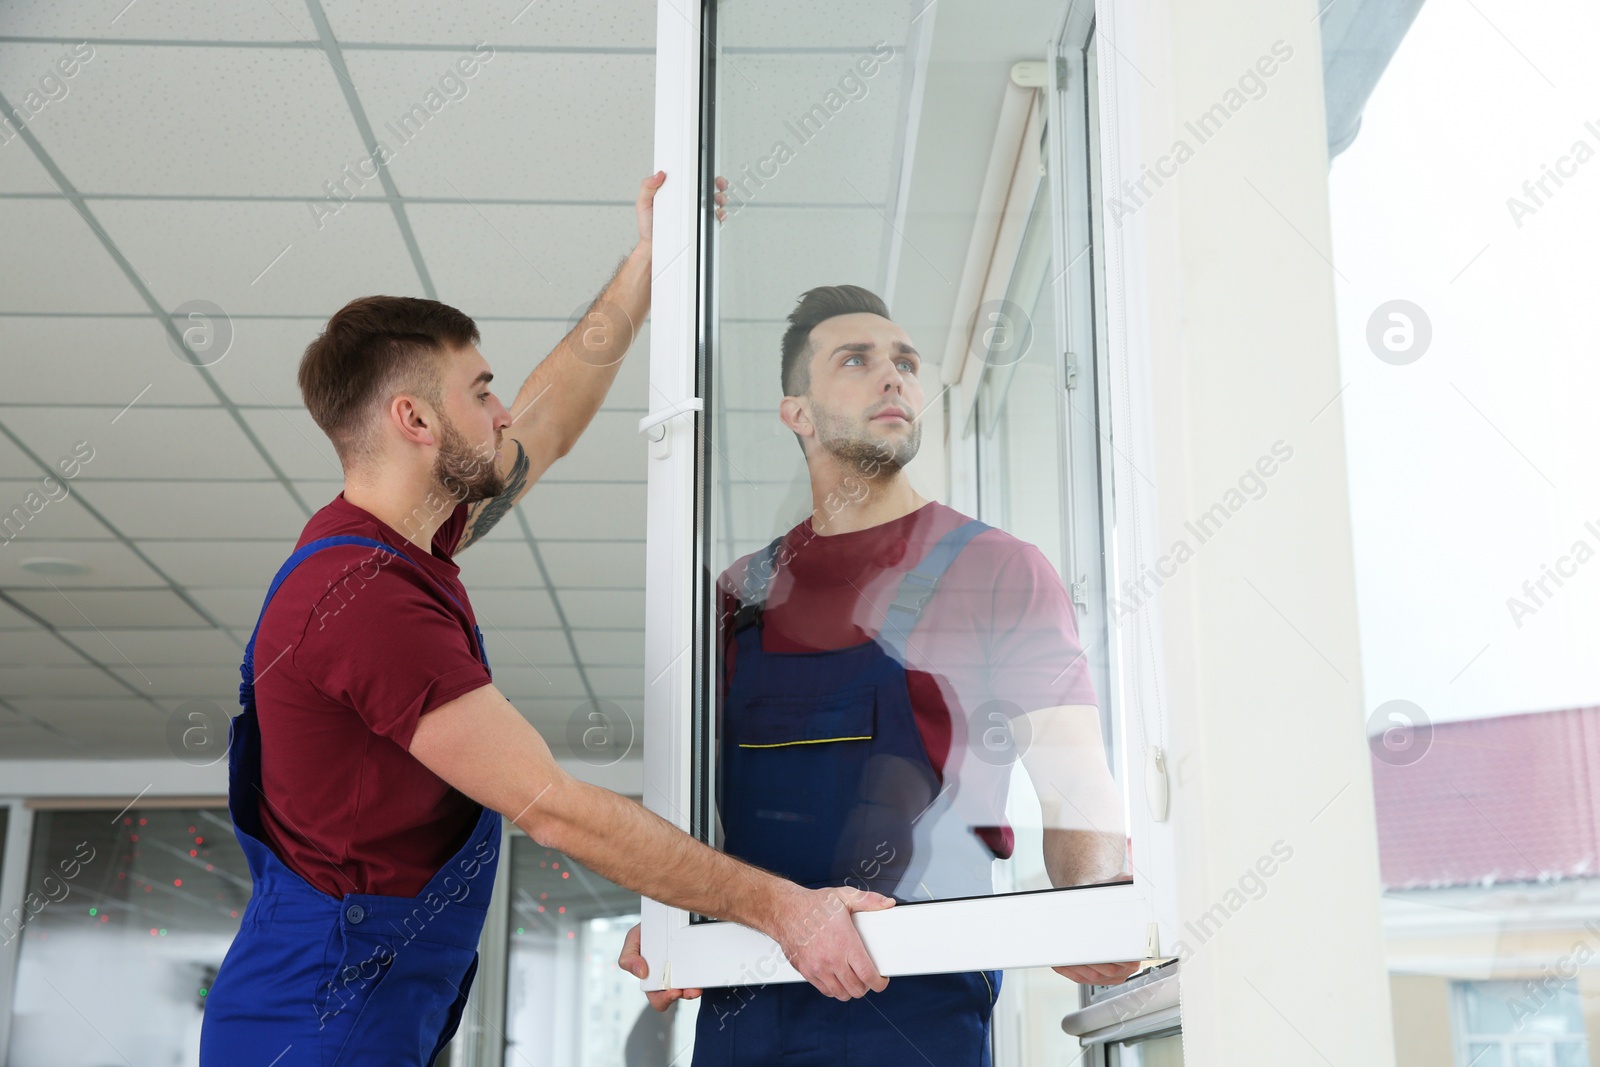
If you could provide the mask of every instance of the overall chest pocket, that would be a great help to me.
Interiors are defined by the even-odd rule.
[[[720,812],[729,853],[811,886],[830,879],[840,839],[859,804],[863,777],[877,733],[877,699],[875,686],[839,690],[820,698],[766,696],[750,699],[739,708],[723,756]]]
[[[866,686],[839,691],[818,699],[775,696],[753,697],[747,704],[737,731],[737,746],[744,749],[783,748],[839,742],[872,740],[876,726],[876,687]]]

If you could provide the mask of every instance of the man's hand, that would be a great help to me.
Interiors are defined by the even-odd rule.
[[[639,232],[639,246],[647,252],[651,249],[653,234],[653,198],[667,177],[665,171],[658,171],[642,181],[640,191],[636,199],[636,210]]]
[[[1111,985],[1120,984],[1144,966],[1142,961],[1127,961],[1125,962],[1052,967],[1055,972],[1081,984]]]
[[[877,970],[850,918],[853,912],[884,910],[895,905],[893,898],[848,887],[808,890],[795,885],[779,906],[772,930],[767,931],[778,943],[786,958],[807,981],[828,996],[845,1001],[886,988],[889,982]]]
[[[715,213],[719,222],[725,221],[727,217],[726,205],[728,201],[727,190],[729,183],[725,177],[719,176],[715,178],[715,189],[714,200],[716,207]]]
[[[640,980],[648,976],[648,965],[641,953],[641,929],[638,923],[627,932],[617,965]],[[665,990],[650,990],[646,993],[650,1006],[658,1012],[663,1012],[678,999],[696,999],[702,995],[702,989],[669,989]]]
[[[893,898],[848,887],[812,890],[796,886],[780,903],[770,933],[792,965],[811,984],[830,997],[844,1001],[887,988],[889,980],[881,975],[867,952],[849,916],[856,911],[881,910],[894,906]],[[636,925],[626,936],[618,962],[620,968],[642,979],[648,975],[648,966],[640,952],[640,928]],[[655,1010],[662,1011],[679,999],[695,999],[703,993],[701,989],[647,990],[647,999]]]

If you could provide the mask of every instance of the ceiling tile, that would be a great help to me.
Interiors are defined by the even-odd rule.
[[[796,291],[786,303],[771,309],[778,322],[724,322],[719,326],[720,344],[717,374],[723,402],[734,407],[756,408],[769,412],[772,420],[778,422],[777,410],[783,396],[781,381],[781,342],[788,323],[781,320],[795,305],[800,294]]]
[[[51,755],[80,758],[90,755],[121,758],[164,758],[172,754],[166,738],[166,714],[135,698],[60,698],[38,697],[11,701],[19,710],[55,732],[59,739],[54,752],[39,738],[34,743]]]
[[[588,306],[638,239],[637,223],[632,207],[523,206],[470,204],[413,204],[409,209],[412,225],[442,301],[471,315],[546,316],[572,317]],[[342,218],[327,222],[330,232]],[[344,214],[359,210],[354,204]]]
[[[13,608],[8,604],[0,602],[0,630],[8,631],[7,642],[17,631],[37,631],[37,624],[27,616]]]
[[[242,415],[273,459],[290,479],[342,479],[343,471],[333,445],[304,407],[297,405],[293,408],[243,409]]]
[[[8,633],[0,644],[0,666],[34,666],[45,667],[86,665],[85,658],[61,639],[40,627],[30,631]]]
[[[189,587],[217,586],[238,588],[258,585],[264,591],[293,548],[292,539],[264,540],[248,541],[142,541],[138,546],[174,581]]]
[[[107,404],[117,406],[105,415],[108,420],[129,404],[217,404],[217,398],[194,367],[177,357],[159,320],[148,314],[125,317],[0,316],[0,351],[7,352],[6,393],[9,400],[31,404]]]
[[[9,3],[0,8],[0,34],[21,36],[116,37],[155,39],[276,40],[316,39],[316,30],[305,7],[275,3],[270,0],[238,0],[223,7],[202,0],[164,0],[159,5],[107,3],[92,10],[82,5],[33,2]]]
[[[573,662],[564,631],[558,628],[531,629],[527,628],[499,628],[484,624],[480,621],[485,640],[485,649],[492,667],[497,673],[501,666],[547,667],[552,666],[571,667]]]
[[[453,557],[461,569],[460,577],[470,593],[495,588],[510,589],[514,588],[527,589],[542,588],[544,584],[534,561],[531,551],[525,542],[485,540],[472,545]],[[501,519],[502,523],[509,522],[514,529],[517,525],[514,519]],[[558,574],[555,580],[562,581]]]
[[[581,658],[586,665],[611,666],[642,666],[644,662],[644,632],[642,628],[637,630],[610,631],[575,629],[573,635]]]
[[[150,280],[150,288],[162,305],[173,309],[190,300],[208,300],[229,313],[282,314],[329,316],[354,297],[372,294],[421,295],[421,284],[388,204],[351,203],[319,229],[304,203],[246,201],[96,201],[95,210],[107,232]]]
[[[329,21],[340,40],[384,42],[449,41],[486,41],[495,44],[651,49],[654,41],[655,5],[644,0],[544,0],[510,3],[499,0],[465,0],[445,5],[416,0],[387,4],[379,8],[349,0],[323,0]]]
[[[719,294],[723,316],[762,319],[787,316],[803,292],[820,285],[857,284],[876,291],[884,274],[885,236],[894,237],[887,220],[873,211],[784,208],[755,203],[727,223],[719,240],[721,280]],[[914,247],[901,250],[902,259],[919,255]],[[771,254],[776,247],[784,250],[781,256]],[[949,292],[954,298],[953,280]]]
[[[85,220],[64,200],[35,201],[0,199],[0,233],[4,233],[9,249],[27,249],[29,254],[0,256],[0,311],[61,312],[143,312],[149,310]],[[135,256],[133,262],[136,269],[145,269]]]
[[[37,479],[0,481],[0,542],[48,542],[72,538],[102,539],[111,535],[75,498],[81,494],[81,487],[72,483],[54,482],[44,483],[42,473]],[[62,498],[64,489],[69,495]]]
[[[341,169],[365,156],[360,134],[345,103],[338,77],[321,50],[107,45],[67,84],[79,86],[68,97],[40,112],[29,124],[43,147],[80,193],[230,196],[293,196],[307,199],[288,205],[305,225],[314,217],[308,202],[326,197],[325,183],[342,181]],[[31,68],[49,64],[60,50],[58,45],[0,45],[0,61]],[[367,181],[365,190],[350,185],[344,197],[382,193],[377,181]],[[206,234],[191,229],[188,236],[204,242]],[[96,214],[108,202],[94,201]]]
[[[596,694],[603,697],[642,697],[646,685],[642,667],[606,667],[586,666],[590,682]]]
[[[928,9],[923,3],[867,5],[839,0],[820,2],[781,5],[742,4],[728,6],[719,25],[719,43],[725,48],[770,47],[779,43],[788,48],[823,48],[859,46],[866,50],[876,42],[902,43],[906,39],[912,19]]]
[[[876,66],[872,78],[862,78],[854,66],[872,51],[869,46],[851,54],[724,55],[734,70],[718,103],[720,173],[730,180],[729,234],[746,205],[775,205],[819,202],[863,207],[870,219],[878,217],[865,207],[868,201],[887,211],[896,191],[904,134],[901,123],[904,76],[910,72],[903,56]]]
[[[12,442],[10,438],[0,432],[0,479],[23,480],[42,477],[45,471]]]
[[[291,410],[304,407],[297,378],[299,364],[306,348],[317,336],[336,307],[329,307],[324,314],[306,318],[272,319],[236,315],[231,317],[232,343],[226,355],[208,368],[227,396],[240,406],[274,404]]]
[[[580,312],[588,306],[587,301],[568,318],[558,322],[522,322],[477,319],[481,337],[479,349],[496,375],[495,393],[508,407],[512,405],[522,382],[577,322]],[[649,325],[647,321],[638,327],[637,334],[605,399],[602,410],[631,412],[636,420],[646,412],[648,399]]]
[[[652,172],[654,57],[647,55],[544,54],[501,52],[480,63],[465,46],[460,53],[429,51],[349,51],[345,57],[376,136],[391,151],[389,168],[401,195],[481,199],[548,199],[613,202],[631,213],[639,182]],[[444,104],[433,116],[421,103],[431,89]],[[494,144],[494,166],[482,166],[481,147]],[[452,65],[462,60],[475,72],[464,78]],[[411,113],[420,117],[404,128],[400,120]]]
[[[492,626],[505,630],[520,628],[557,626],[559,622],[548,594],[542,590],[489,590],[469,590],[469,597],[481,627],[487,634]]]
[[[214,702],[231,714],[237,706],[240,681],[238,663],[228,664],[225,660],[209,666],[178,666],[156,667],[136,662],[134,666],[123,665],[119,667],[107,664],[118,676],[148,695],[159,700],[199,699]]]
[[[105,627],[99,632],[74,632],[70,636],[74,642],[106,665],[126,667],[130,662],[143,668],[170,666],[212,666],[218,664],[232,664],[237,683],[237,666],[242,658],[242,650],[226,632],[210,628],[163,629],[157,628],[133,629]]]
[[[204,626],[207,621],[169,589],[101,590],[73,590],[69,592],[52,590],[14,589],[7,594],[57,628],[75,631],[124,626]]]
[[[10,759],[60,759],[83,758],[87,745],[75,737],[66,737],[31,723],[25,722],[16,726],[8,726],[0,732],[0,747]]]
[[[588,541],[541,544],[541,549],[545,562],[558,589],[573,587],[623,588],[643,589],[645,573],[645,543],[641,541],[610,542]]]
[[[327,505],[343,491],[343,480],[319,479],[293,479],[292,483],[314,513]]]
[[[254,627],[260,614],[266,591],[264,587],[232,588],[198,587],[187,590],[191,596],[225,626],[234,627]]]
[[[647,441],[637,430],[640,414],[602,409],[594,418],[585,432],[568,454],[553,464],[546,477],[567,481],[634,481],[642,483],[646,479]]]
[[[49,589],[53,585],[69,591],[74,587],[115,585],[123,587],[138,586],[166,587],[167,583],[121,541],[95,540],[53,543],[19,544],[12,551],[0,554],[0,587]],[[70,575],[37,573],[22,566],[28,561],[60,560],[87,566],[88,572]]]
[[[0,153],[0,193],[39,193],[51,198],[58,196],[59,191],[47,172],[36,156],[25,144],[18,142],[16,146]],[[0,6],[0,13],[6,9]]]
[[[565,539],[643,539],[645,534],[645,486],[641,484],[615,484],[545,483],[541,482],[517,505],[528,519],[535,536]]]
[[[569,624],[575,627],[628,627],[642,625],[644,617],[644,590],[621,591],[565,590],[560,592],[560,599]]]
[[[576,667],[563,667],[537,663],[530,667],[519,660],[512,663],[504,662],[493,665],[494,685],[513,702],[522,698],[569,698],[575,701],[581,700],[585,693]]]
[[[218,537],[246,538],[283,537],[290,549],[307,519],[279,482],[198,482],[101,482],[78,490],[129,538],[195,538]]]
[[[19,667],[0,667],[0,696],[15,702],[15,698],[32,697],[108,697],[126,693],[125,689],[102,671],[92,666],[23,666]]]
[[[78,440],[86,443],[78,482],[87,485],[90,480],[119,479],[157,475],[178,478],[270,477],[272,473],[233,418],[222,407],[165,407],[140,403],[120,413],[106,408],[58,407],[42,408],[0,407],[0,418],[47,462],[71,452]]]

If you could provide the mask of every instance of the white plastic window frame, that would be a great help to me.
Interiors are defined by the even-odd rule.
[[[698,749],[694,702],[697,599],[696,459],[708,418],[696,393],[697,356],[708,325],[700,301],[703,260],[712,241],[710,183],[702,152],[704,11],[685,0],[667,0],[657,6],[656,164],[669,175],[655,202],[649,414],[640,423],[650,440],[647,486],[644,801],[653,812],[691,833]],[[856,926],[883,975],[897,975],[1157,958],[1178,939],[1172,833],[1156,739],[1164,737],[1159,660],[1159,594],[1114,627],[1111,702],[1128,716],[1142,716],[1133,744],[1125,745],[1117,779],[1126,783],[1134,858],[1132,883],[914,903],[856,916]],[[1118,506],[1107,552],[1107,585],[1116,589],[1118,574],[1135,574],[1155,543],[1154,485],[1141,485],[1150,469],[1149,374],[1141,351],[1143,237],[1136,217],[1115,228],[1095,219],[1104,263],[1106,382],[1098,389],[1109,499]],[[759,932],[731,922],[694,922],[688,911],[645,899],[641,947],[650,967],[646,988],[709,987],[801,980],[778,946]],[[1099,65],[1100,188],[1118,187],[1122,158],[1137,172],[1138,146],[1132,106],[1122,120],[1119,102],[1137,96],[1134,61]],[[1092,24],[1118,41],[1121,53],[1137,48],[1130,0],[1068,0],[1058,42],[1041,41],[1041,49],[1072,57]],[[1061,108],[1051,62],[1052,108]]]

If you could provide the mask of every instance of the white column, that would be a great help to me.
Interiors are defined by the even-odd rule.
[[[1137,159],[1120,176],[1137,183],[1145,163],[1175,176],[1146,180],[1138,209],[1120,224],[1142,247],[1146,304],[1133,331],[1150,382],[1150,442],[1162,554],[1183,542],[1191,553],[1162,588],[1160,640],[1178,852],[1185,1060],[1188,1067],[1307,1064],[1387,1067],[1395,1062],[1381,927],[1374,806],[1365,734],[1336,334],[1319,34],[1312,3],[1254,0],[1205,5],[1138,0],[1137,17],[1100,42],[1100,61],[1139,120]]]

